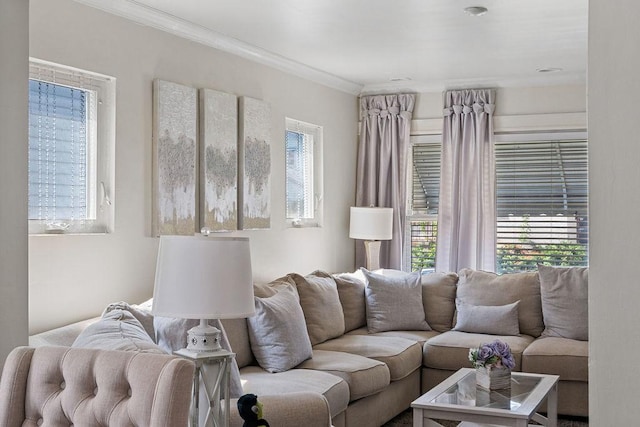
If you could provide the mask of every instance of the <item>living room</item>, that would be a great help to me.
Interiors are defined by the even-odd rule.
[[[270,101],[273,113],[273,135],[284,135],[284,116],[323,125],[325,165],[330,165],[331,173],[325,173],[324,192],[325,212],[337,212],[326,216],[322,229],[288,227],[284,218],[284,187],[273,185],[272,228],[264,231],[237,233],[251,237],[253,267],[256,281],[267,281],[291,271],[306,273],[319,268],[329,271],[352,271],[354,267],[353,241],[348,237],[348,209],[354,200],[357,129],[357,96],[334,89],[153,29],[72,1],[31,1],[27,18],[22,10],[17,16],[29,30],[28,56],[114,76],[117,80],[116,218],[114,234],[103,236],[30,237],[28,243],[22,233],[24,226],[3,203],[3,254],[3,283],[10,283],[2,303],[4,354],[16,345],[25,343],[27,335],[97,314],[111,301],[141,301],[151,296],[157,243],[151,232],[151,115],[153,79],[160,78],[197,87],[208,87]],[[636,343],[624,341],[636,319],[632,304],[631,273],[634,233],[631,213],[637,204],[630,186],[637,181],[632,163],[626,168],[619,165],[633,160],[634,149],[623,145],[625,155],[617,155],[611,144],[629,144],[630,123],[608,122],[612,101],[623,102],[623,95],[635,88],[627,62],[638,63],[631,53],[618,67],[609,67],[621,49],[606,49],[606,37],[632,38],[625,31],[635,31],[631,25],[602,29],[600,25],[615,22],[604,6],[592,5],[589,16],[599,38],[590,48],[589,80],[589,115],[599,120],[589,120],[591,190],[590,267],[592,271],[591,318],[591,424],[596,425],[615,425],[634,420],[633,410],[615,411],[626,406],[620,396],[636,389],[623,366],[631,364]],[[497,116],[586,113],[586,86],[577,84],[552,87],[498,89]],[[419,93],[414,119],[427,121],[441,116],[441,92]],[[273,183],[284,182],[284,155],[280,152],[273,153]],[[15,158],[3,153],[2,160],[6,173],[15,169]],[[616,352],[616,367],[608,366],[608,348],[623,348]],[[3,185],[3,191],[20,201],[25,194]],[[2,36],[15,41],[11,52],[25,43],[19,36]],[[9,130],[7,140],[12,139],[11,119],[1,125]],[[22,266],[19,273],[9,273],[4,266]],[[608,312],[620,313],[611,335],[614,326]],[[618,82],[613,88],[606,85],[609,80]],[[614,188],[609,174],[617,175]],[[621,13],[616,19],[634,15]]]

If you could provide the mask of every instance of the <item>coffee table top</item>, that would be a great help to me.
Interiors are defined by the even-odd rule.
[[[440,412],[449,412],[479,414],[488,414],[513,418],[530,418],[535,412],[549,392],[558,382],[559,376],[513,372],[511,378],[511,389],[490,391],[476,386],[475,370],[470,368],[462,368],[447,379],[414,401],[411,406],[414,408],[438,410]]]

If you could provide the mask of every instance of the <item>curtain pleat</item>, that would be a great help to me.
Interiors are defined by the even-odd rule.
[[[406,201],[406,172],[411,120],[416,96],[412,94],[395,94],[390,95],[362,96],[360,102],[360,118],[361,124],[357,160],[356,193],[356,206],[393,207],[393,240],[381,242],[380,267],[401,269],[404,234],[404,225]],[[362,241],[356,240],[356,267],[363,266],[365,262],[364,247]]]
[[[444,99],[440,196],[439,203],[437,248],[436,253],[436,271],[458,271],[463,268],[470,268],[495,271],[496,223],[495,200],[495,170],[493,116],[495,105],[495,91],[487,89],[446,91]]]

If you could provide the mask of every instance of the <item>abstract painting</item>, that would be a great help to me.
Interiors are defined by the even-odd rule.
[[[271,155],[270,151],[271,139],[271,114],[269,104],[263,101],[247,97],[240,97],[240,118],[239,175],[242,181],[241,188],[238,192],[239,198],[239,204],[242,208],[242,213],[239,218],[239,229],[265,229],[270,228],[270,217]]]
[[[193,235],[196,230],[197,148],[197,89],[157,79],[154,82],[153,137],[154,219],[154,232],[156,236],[170,234]]]
[[[238,164],[238,101],[235,95],[208,89],[200,89],[200,136],[201,140],[200,163],[200,209],[201,227],[205,227],[212,231],[231,231],[237,229]]]

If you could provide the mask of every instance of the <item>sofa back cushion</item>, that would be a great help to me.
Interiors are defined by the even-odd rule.
[[[456,288],[458,281],[458,275],[455,273],[428,273],[421,276],[422,292],[422,297],[426,320],[430,327],[434,330],[440,332],[445,332],[451,330],[455,311]]]
[[[463,269],[458,273],[459,279],[457,290],[457,297],[461,303],[481,306],[510,304],[519,301],[518,310],[519,328],[521,333],[535,337],[539,337],[544,329],[540,291],[540,283],[536,272],[515,273],[499,275],[495,273],[468,269]]]
[[[300,299],[300,304],[302,308],[309,337],[312,345],[343,335],[345,331],[344,316],[335,280],[328,273],[320,272],[315,272],[309,275],[304,276],[292,272],[289,276],[294,280]]]
[[[553,267],[538,265],[541,285],[542,306],[545,328],[542,335],[548,337],[560,337],[584,341],[588,341],[588,267]]]
[[[248,327],[246,318],[240,319],[228,319],[220,320],[223,326],[232,352],[235,352],[235,359],[239,368],[254,364],[255,360],[250,345]]]
[[[363,274],[359,270],[354,273],[346,273],[338,274],[333,276],[337,286],[340,301],[343,310],[345,326],[345,333],[362,327],[366,325],[366,315],[365,286],[366,280]]]

